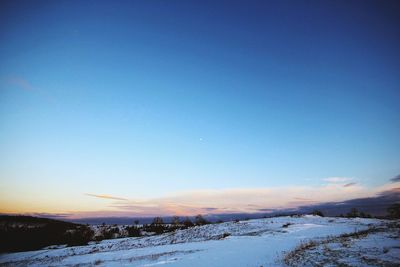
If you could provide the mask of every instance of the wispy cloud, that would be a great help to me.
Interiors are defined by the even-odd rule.
[[[329,178],[324,178],[323,181],[330,183],[343,183],[351,181],[352,179],[348,177],[327,177]]]
[[[64,212],[73,214],[68,218],[97,217],[117,216],[124,217],[133,217],[138,216],[145,217],[178,215],[179,216],[186,216],[200,214],[243,213],[248,213],[265,212],[286,209],[294,209],[306,205],[317,205],[320,203],[328,203],[333,202],[340,203],[349,200],[366,198],[378,196],[383,192],[393,191],[397,194],[400,186],[400,182],[391,182],[378,187],[367,187],[359,183],[353,182],[342,182],[350,179],[328,179],[331,181],[340,181],[340,183],[328,183],[317,186],[292,186],[261,188],[236,188],[215,190],[209,189],[180,192],[157,198],[139,199],[129,198],[107,194],[86,193],[85,195],[99,200],[95,206],[88,205],[93,208],[92,210],[84,209],[80,209],[80,211],[64,210]],[[107,201],[99,201],[102,199]]]
[[[306,198],[296,197],[293,199],[300,201],[312,201],[312,199]]]
[[[215,190],[200,190],[187,192],[183,192],[164,197],[144,200],[137,200],[111,196],[108,195],[86,194],[94,197],[115,200],[107,205],[108,212],[114,212],[117,214],[124,214],[127,216],[143,216],[176,215],[182,216],[186,215],[205,214],[255,212],[280,209],[295,208],[300,206],[320,203],[345,201],[350,199],[370,197],[376,196],[380,192],[389,190],[399,186],[395,183],[387,184],[380,188],[369,188],[353,182],[344,184],[342,183],[329,183],[325,185],[315,187],[311,186],[278,187],[264,188],[250,188]],[[349,179],[334,179],[334,181],[346,181]]]
[[[8,83],[12,85],[14,85],[24,90],[31,91],[34,89],[32,85],[26,80],[21,77],[15,76],[8,78]]]
[[[390,181],[395,182],[400,182],[400,174],[396,176],[391,179],[390,180]]]
[[[120,197],[113,196],[104,194],[97,194],[85,193],[85,195],[98,198],[105,199],[117,200],[128,201],[128,199]]]
[[[7,76],[1,79],[3,84],[3,82],[9,86],[10,86],[26,91],[32,92],[38,95],[44,99],[50,102],[54,102],[55,101],[54,97],[49,94],[45,91],[35,86],[25,78],[15,75],[13,76]]]
[[[59,219],[66,218],[70,217],[72,214],[73,213],[32,213],[31,215],[33,216],[49,218]]]

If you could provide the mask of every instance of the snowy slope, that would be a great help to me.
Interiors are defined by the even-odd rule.
[[[301,242],[312,239],[321,239],[331,236],[367,229],[372,226],[376,227],[387,224],[386,220],[368,219],[323,218],[316,216],[304,216],[302,217],[282,217],[216,224],[195,227],[161,235],[136,238],[126,238],[103,241],[92,245],[6,254],[0,255],[0,264],[14,266],[38,265],[55,266],[70,266],[78,264],[82,266],[100,265],[109,266],[152,266],[156,265],[173,266],[275,266],[284,265],[283,258],[286,253],[292,250]],[[389,241],[397,243],[391,246],[400,246],[400,240]]]

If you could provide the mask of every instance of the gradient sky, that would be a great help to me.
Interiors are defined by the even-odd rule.
[[[320,201],[351,198],[375,193],[388,187],[389,179],[400,173],[400,6],[398,1],[54,1],[3,1],[0,7],[0,212],[40,212],[82,214],[141,214],[205,212],[215,210],[235,211],[238,203],[265,208],[287,206],[294,200]],[[268,201],[286,193],[288,198],[273,205]]]

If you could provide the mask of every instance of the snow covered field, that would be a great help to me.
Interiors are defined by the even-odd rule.
[[[311,265],[334,263],[334,257],[344,259],[343,263],[352,266],[375,266],[379,264],[386,266],[395,266],[400,264],[400,236],[398,224],[384,220],[370,219],[323,218],[316,216],[307,216],[298,217],[281,217],[235,222],[230,222],[200,226],[161,235],[135,238],[126,238],[106,240],[90,245],[78,247],[71,247],[5,254],[0,255],[0,265],[11,266],[72,266],[76,265],[83,266],[99,265],[104,266],[155,266],[159,265],[172,266],[282,266],[286,264]],[[283,260],[289,253],[310,240],[316,241],[309,247],[305,246],[297,252],[302,257],[295,257],[290,261]],[[357,231],[364,231],[368,229],[372,230],[366,234],[344,236],[344,239],[334,238],[340,235]],[[370,260],[371,257],[379,260]]]

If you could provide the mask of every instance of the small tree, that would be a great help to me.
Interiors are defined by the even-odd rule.
[[[160,234],[164,233],[165,228],[163,219],[160,217],[155,217],[153,220],[152,224],[148,227],[144,227],[144,230],[152,232],[155,232],[156,234]]]
[[[172,224],[176,226],[180,224],[179,217],[177,216],[173,216],[172,219]]]
[[[186,217],[184,221],[182,222],[185,227],[190,227],[194,226],[193,222],[188,218],[190,217]]]
[[[199,216],[198,214],[195,218],[195,224],[198,225],[204,225],[209,223],[203,216],[199,214]]]
[[[371,215],[362,211],[359,213],[359,217],[364,218],[371,218]]]
[[[390,218],[395,219],[396,219],[400,218],[400,203],[395,203],[397,204],[393,204],[387,208],[387,212],[388,212]]]
[[[94,232],[90,227],[86,226],[82,226],[78,228],[73,230],[66,233],[66,242],[69,246],[82,245],[86,245],[89,241],[93,240],[94,234]]]
[[[134,220],[134,224],[137,225],[139,224],[139,220]]]
[[[114,234],[112,230],[107,227],[103,227],[100,232],[101,234],[102,239],[111,239],[113,238],[113,234]]]
[[[160,217],[155,217],[153,220],[152,224],[155,225],[163,225],[164,223],[162,218]]]
[[[352,208],[351,211],[347,214],[347,218],[348,217],[352,218],[359,217],[359,213],[357,209],[356,208]]]
[[[128,236],[131,237],[140,237],[141,235],[141,231],[138,227],[134,226],[129,226],[131,227],[127,227],[126,229],[128,233]]]
[[[324,217],[324,214],[319,210],[314,210],[312,213],[312,215],[316,215],[322,217]]]

